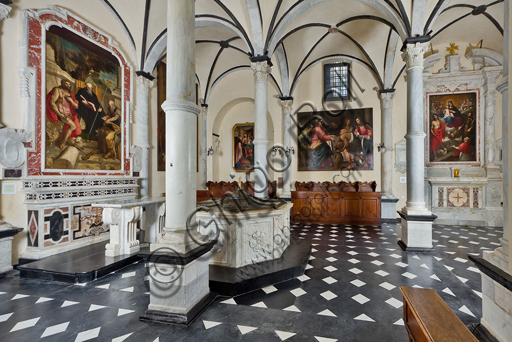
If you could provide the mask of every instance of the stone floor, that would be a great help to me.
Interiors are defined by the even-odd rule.
[[[134,264],[91,283],[75,285],[20,278],[16,275],[0,280],[0,341],[7,341],[138,341],[263,341],[267,342],[280,341],[409,341],[402,319],[402,298],[398,286],[413,286],[435,289],[450,307],[465,324],[477,323],[481,316],[480,272],[467,258],[468,254],[480,255],[482,251],[496,248],[503,231],[499,228],[434,226],[435,253],[429,254],[404,253],[396,244],[396,226],[385,224],[381,227],[330,225],[313,225],[293,228],[293,234],[313,244],[313,252],[305,274],[298,278],[233,298],[219,298],[190,327],[142,323],[138,318],[146,309],[149,301],[148,276],[143,262]]]

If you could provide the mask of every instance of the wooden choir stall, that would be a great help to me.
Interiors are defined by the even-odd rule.
[[[380,225],[381,215],[380,192],[376,192],[376,182],[356,182],[352,183],[340,182],[336,183],[328,182],[295,182],[296,191],[292,191],[291,196],[291,200],[293,204],[291,215],[292,222],[343,224]]]

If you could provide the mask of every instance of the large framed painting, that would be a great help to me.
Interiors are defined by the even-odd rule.
[[[233,167],[236,172],[245,172],[251,169],[254,165],[254,123],[246,123],[244,124],[236,124],[233,128]]]
[[[53,25],[46,33],[46,124],[45,164],[47,169],[121,170],[123,123],[121,100],[120,77],[121,73],[119,62],[112,54],[65,29]]]
[[[37,102],[34,107],[35,117],[35,140],[29,143],[28,175],[42,175],[63,174],[86,175],[130,174],[129,135],[129,109],[131,105],[131,68],[111,37],[104,34],[63,9],[56,7],[27,15],[28,27],[28,59],[24,70],[34,70],[37,78]]]
[[[428,132],[427,137],[428,157],[429,163],[436,163],[473,162],[477,161],[480,135],[478,106],[476,92],[466,92],[462,93],[438,94],[430,94],[428,97],[428,119],[427,124]]]
[[[373,146],[374,142],[373,115],[372,108],[363,108],[361,109],[347,109],[335,115],[325,112],[319,112],[315,113],[309,112],[298,113],[297,118],[300,127],[298,133],[298,171],[320,171],[357,170],[374,170],[374,155]]]

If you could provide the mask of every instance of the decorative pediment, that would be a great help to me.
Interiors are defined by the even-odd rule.
[[[479,70],[484,67],[495,66],[503,66],[503,56],[499,53],[495,51],[489,49],[481,48],[473,48],[466,53],[465,58],[469,60],[473,65],[475,70]]]
[[[439,53],[438,53],[430,55],[424,59],[424,70],[423,72],[427,74],[432,74],[432,69],[437,63],[444,55],[445,54],[441,52]]]

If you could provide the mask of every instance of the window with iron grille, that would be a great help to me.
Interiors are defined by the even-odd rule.
[[[330,64],[324,64],[324,92],[326,101],[333,101],[350,100],[350,63],[332,63]]]

